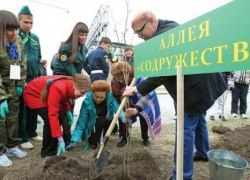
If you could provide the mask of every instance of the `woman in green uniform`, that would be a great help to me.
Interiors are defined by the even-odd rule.
[[[85,47],[85,42],[86,42],[89,30],[86,24],[81,22],[78,22],[75,26],[73,30],[70,35],[66,41],[62,43],[59,49],[59,57],[56,62],[54,66],[53,73],[55,75],[63,75],[72,76],[76,74],[81,74],[81,71],[84,66],[86,58],[86,56],[88,52],[86,45]]]

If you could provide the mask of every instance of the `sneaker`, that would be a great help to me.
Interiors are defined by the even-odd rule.
[[[22,158],[27,156],[27,152],[21,150],[16,146],[17,147],[10,148],[6,148],[7,150],[6,151],[6,155],[10,157],[13,157],[11,156]]]
[[[5,167],[11,166],[13,163],[6,155],[7,154],[4,154],[0,155],[0,166]]]
[[[150,141],[148,139],[144,139],[143,142],[144,146],[150,146]]]
[[[43,141],[43,138],[41,136],[38,135],[35,137],[30,138],[36,141]]]
[[[24,142],[26,143],[21,143],[20,145],[22,149],[32,149],[34,146],[29,142]]]
[[[247,118],[246,114],[241,114],[241,118],[243,119],[247,119],[248,117]]]
[[[236,113],[232,113],[232,115],[231,116],[235,119],[237,119],[237,114]]]
[[[215,120],[215,119],[214,115],[210,115],[209,119],[213,121]]]
[[[228,120],[224,117],[226,116],[220,115],[219,115],[219,119],[223,121],[224,121]]]
[[[122,138],[122,139],[117,145],[117,147],[122,147],[127,144],[127,139],[126,138]]]

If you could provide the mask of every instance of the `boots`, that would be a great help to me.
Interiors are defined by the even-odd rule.
[[[127,139],[123,137],[119,143],[117,145],[118,149],[120,147],[122,147],[127,144]]]

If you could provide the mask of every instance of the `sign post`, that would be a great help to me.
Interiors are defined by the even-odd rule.
[[[183,155],[184,137],[184,131],[183,133],[184,127],[184,82],[182,72],[182,68],[183,67],[179,66],[177,68],[177,118],[176,122],[177,128],[177,137],[178,137],[176,141],[177,145],[176,158],[176,179],[181,180],[183,179]]]

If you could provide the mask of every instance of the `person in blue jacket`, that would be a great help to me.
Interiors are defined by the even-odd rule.
[[[85,141],[83,148],[84,151],[88,151],[89,145],[94,149],[96,149],[100,141],[102,136],[104,136],[110,125],[112,121],[114,114],[118,111],[119,106],[112,94],[110,90],[110,86],[108,82],[104,80],[98,80],[93,82],[91,86],[91,90],[86,94],[86,98],[83,100],[78,120],[71,138],[72,143],[66,147],[67,150],[71,150],[77,146],[77,144],[81,142],[81,140]],[[125,124],[125,113],[122,111],[119,116]]]
[[[102,37],[99,43],[99,48],[98,46],[95,50],[91,51],[87,57],[86,63],[87,69],[86,67],[88,74],[89,72],[91,80],[92,84],[95,80],[107,80],[109,73],[109,54],[111,46],[111,44],[112,44],[110,39],[106,37]]]

